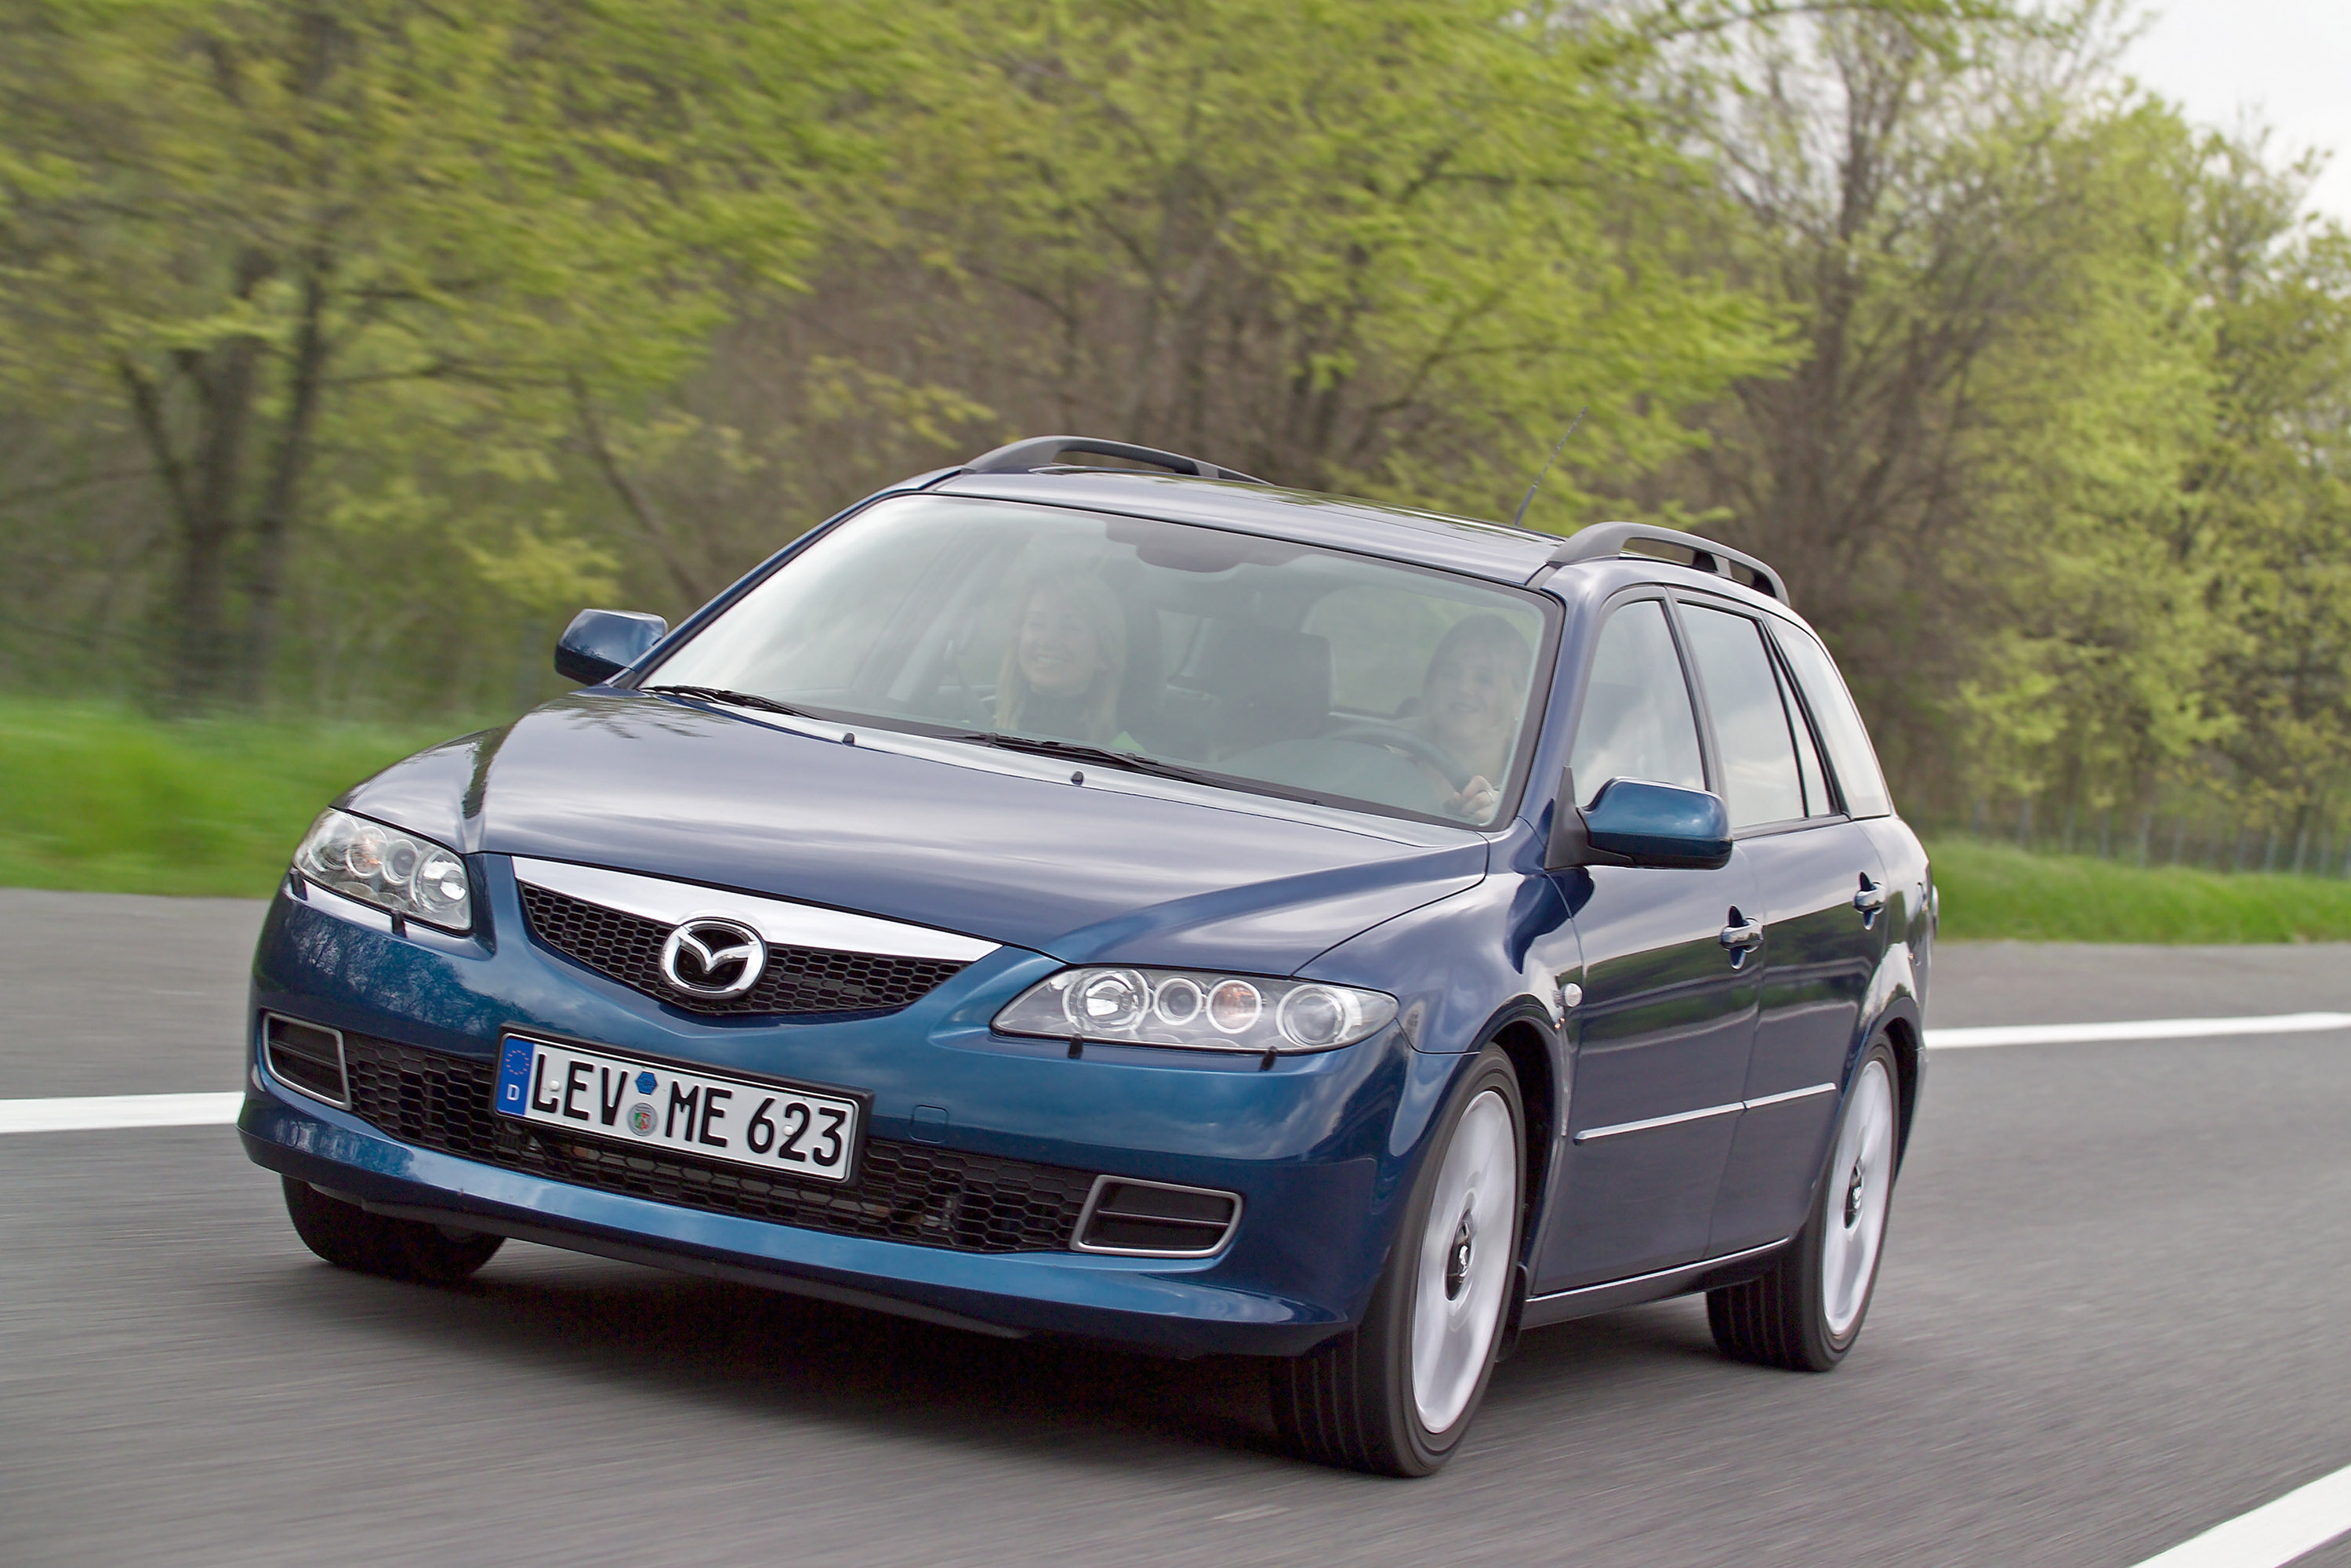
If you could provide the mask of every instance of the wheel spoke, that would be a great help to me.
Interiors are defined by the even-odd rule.
[[[1866,1301],[1879,1254],[1890,1194],[1894,1115],[1891,1082],[1882,1059],[1868,1061],[1855,1086],[1838,1141],[1818,1222],[1824,1227],[1821,1257],[1823,1311],[1831,1334],[1841,1337],[1851,1331]]]
[[[1476,1097],[1458,1123],[1433,1188],[1431,1203],[1417,1249],[1409,1351],[1414,1399],[1424,1427],[1433,1433],[1447,1430],[1459,1419],[1474,1394],[1499,1323],[1501,1301],[1510,1275],[1510,1248],[1518,1201],[1517,1155],[1510,1114],[1499,1093],[1489,1089]]]

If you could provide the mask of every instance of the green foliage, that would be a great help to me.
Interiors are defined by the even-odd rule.
[[[2171,944],[2351,940],[2351,881],[2283,875],[2226,875],[2188,868],[2138,869],[2085,857],[2032,854],[2008,845],[1962,839],[1937,839],[1928,847],[1941,900],[1942,940],[2086,941]]]
[[[2215,140],[2209,144],[2200,212],[2207,238],[2197,269],[2217,324],[2215,416],[2188,477],[2200,555],[2210,562],[2210,602],[2234,632],[2209,674],[2210,688],[2234,722],[2217,746],[2235,788],[2292,830],[2310,826],[2342,800],[2351,779],[2351,237],[2296,219],[2301,173],[2264,169],[2251,150]]]
[[[28,0],[0,13],[0,683],[124,697],[154,708],[377,716],[506,711],[549,691],[546,644],[582,601],[682,614],[841,503],[1017,434],[1071,430],[1198,452],[1283,482],[1501,518],[1576,409],[1590,411],[1529,517],[1548,530],[1626,515],[1696,525],[1772,559],[1851,674],[1905,810],[1919,819],[2219,816],[2280,842],[2334,841],[2351,810],[2351,243],[2301,210],[2309,172],[2195,127],[2119,77],[2122,1],[1872,0],[1825,7],[1766,0],[810,0],[425,3],[421,0]]]
[[[1976,467],[1983,486],[1977,526],[1950,553],[1979,587],[1970,609],[1981,622],[1959,692],[1971,783],[1979,791],[2055,796],[2086,810],[2139,803],[2148,782],[2179,767],[2230,727],[2206,686],[2210,664],[2232,632],[2207,606],[2208,565],[2176,553],[2181,471],[2210,415],[2210,337],[2168,255],[2151,242],[2129,247],[2083,243],[2063,252],[2074,273],[2047,318],[2021,331],[1978,371],[1984,396],[2001,411],[1997,427],[1978,436]],[[2130,188],[2115,205],[2157,209],[2121,229],[2138,235],[2168,226],[2161,204],[2132,199],[2138,191],[2165,191],[2177,128],[2155,119],[2150,136],[2130,120],[2103,128],[2111,145],[2092,154],[2101,178]]]
[[[161,722],[120,708],[0,698],[0,795],[9,805],[0,822],[0,885],[180,894],[264,897],[284,871],[295,843],[325,804],[344,789],[413,750],[447,737],[444,728],[281,723],[225,718]]]
[[[1749,381],[1699,415],[1712,445],[1666,470],[1661,492],[1775,559],[1846,664],[1907,808],[1923,819],[1959,817],[1987,798],[2038,800],[2043,815],[2189,809],[2224,796],[2294,840],[2339,816],[2351,732],[2343,585],[2351,553],[2337,499],[2351,339],[2351,288],[2339,233],[2295,217],[2305,173],[2271,169],[2255,144],[2203,134],[2116,79],[2116,6],[2088,0],[2011,28],[1865,11],[1733,35],[1682,73],[1686,120],[1709,146],[1740,218],[1717,244],[1800,321],[1801,355],[1789,375]]]
[[[729,289],[789,282],[813,239],[800,183],[811,169],[844,163],[855,141],[828,121],[841,99],[861,87],[859,12],[838,5],[769,4],[751,14],[699,0],[635,0],[618,5],[487,0],[452,8],[399,0],[316,6],[295,0],[32,0],[0,22],[0,111],[11,154],[0,175],[0,369],[30,396],[105,407],[135,435],[179,557],[161,616],[171,622],[169,684],[184,699],[265,695],[276,657],[296,524],[342,486],[367,497],[425,473],[438,491],[482,486],[496,535],[499,476],[544,477],[550,444],[590,417],[595,402],[674,384],[727,317]]]
[[[1196,0],[1093,5],[942,0],[921,7],[927,68],[905,86],[906,110],[885,133],[893,177],[872,190],[870,243],[889,262],[970,309],[961,321],[926,320],[931,334],[984,333],[1017,381],[999,402],[1033,403],[1101,433],[1205,451],[1277,481],[1507,515],[1532,466],[1580,405],[1591,405],[1578,454],[1590,466],[1648,467],[1691,439],[1677,414],[1739,375],[1766,372],[1783,360],[1772,313],[1715,276],[1677,214],[1708,202],[1702,169],[1675,151],[1630,93],[1643,46],[1586,8],[1473,0]],[[1583,511],[1573,476],[1563,475],[1536,517],[1557,527]]]

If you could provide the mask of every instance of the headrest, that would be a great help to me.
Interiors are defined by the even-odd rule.
[[[1318,735],[1329,726],[1333,668],[1327,637],[1240,622],[1211,622],[1196,668],[1196,685],[1219,700],[1216,741],[1221,752],[1231,753],[1278,741]]]

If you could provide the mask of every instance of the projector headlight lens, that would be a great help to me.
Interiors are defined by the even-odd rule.
[[[1120,967],[1088,967],[1062,970],[1029,988],[998,1013],[992,1026],[998,1033],[1249,1053],[1291,1053],[1335,1049],[1364,1040],[1393,1021],[1399,1010],[1395,997],[1328,983]]]
[[[321,814],[298,848],[292,863],[300,875],[325,888],[371,906],[459,934],[471,929],[469,882],[462,857],[434,841],[332,809]]]

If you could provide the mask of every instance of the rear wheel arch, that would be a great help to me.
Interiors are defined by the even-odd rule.
[[[1896,1091],[1899,1113],[1896,1163],[1907,1154],[1907,1146],[1914,1124],[1921,1081],[1924,1050],[1921,1033],[1914,1019],[1897,1013],[1886,1019],[1878,1030],[1891,1047],[1896,1071]]]

